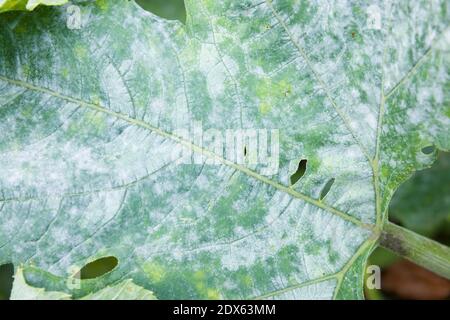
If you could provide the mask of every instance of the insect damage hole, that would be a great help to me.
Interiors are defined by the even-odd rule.
[[[322,190],[320,195],[319,200],[323,200],[325,197],[329,192],[335,181],[335,178],[332,178],[326,183]]]
[[[14,276],[14,268],[13,264],[9,263],[10,264],[5,264],[0,266],[0,300],[8,300],[10,297],[13,284]]]
[[[306,170],[307,161],[306,159],[302,159],[299,163],[298,167],[295,173],[290,177],[290,181],[291,185],[293,185],[298,182],[299,179],[305,174]]]
[[[421,149],[421,152],[426,155],[430,155],[434,153],[435,149],[435,148],[432,144],[431,146],[427,146]]]
[[[102,276],[116,268],[118,264],[118,259],[113,256],[107,256],[109,257],[104,257],[91,262],[85,265],[80,271],[80,279],[84,280],[85,279],[93,279]]]

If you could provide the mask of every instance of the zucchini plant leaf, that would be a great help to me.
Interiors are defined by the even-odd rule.
[[[134,284],[131,279],[120,281],[122,282],[102,289],[94,293],[92,293],[80,298],[82,300],[155,300],[153,293],[145,289]],[[24,276],[24,271],[20,266],[15,274],[11,295],[11,300],[69,300],[73,298],[70,295],[64,292],[50,291],[46,291],[41,288],[36,288],[29,285]]]
[[[153,292],[160,299],[264,298],[268,299],[363,298],[363,278],[367,257],[376,245],[393,191],[415,171],[432,165],[436,154],[423,154],[422,148],[431,145],[443,150],[450,150],[449,30],[450,10],[447,1],[342,1],[244,0],[187,0],[187,24],[164,20],[144,11],[133,1],[79,3],[85,18],[81,29],[67,29],[65,11],[57,6],[23,14],[5,13],[0,18],[0,261],[39,268],[29,279],[30,285],[52,291],[62,291],[81,297],[127,278]],[[120,263],[113,271],[95,280],[84,282],[80,289],[63,288],[64,279],[90,261],[103,256],[115,256]]]
[[[45,5],[49,6],[54,5],[62,5],[68,2],[68,0],[0,0],[0,13],[2,12],[18,10],[30,10],[28,11],[34,10],[37,6],[41,5]]]

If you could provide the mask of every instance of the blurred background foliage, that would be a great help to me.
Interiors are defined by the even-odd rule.
[[[418,172],[401,186],[392,199],[390,210],[390,219],[394,222],[450,246],[450,153],[440,152],[436,163],[432,168]],[[368,265],[378,265],[382,271],[381,290],[365,290],[367,299],[448,299],[450,295],[450,281],[441,278],[396,256],[387,250],[378,247],[373,253],[369,260]],[[183,0],[135,0],[138,4],[146,10],[167,19],[185,22],[186,14]],[[110,271],[116,266],[117,262],[114,257],[100,259],[85,266],[81,271],[81,279],[98,277]],[[0,299],[8,299],[12,284],[13,268],[11,264],[0,266]]]
[[[436,162],[429,170],[418,172],[399,189],[392,200],[390,206],[390,218],[408,228],[428,237],[440,235],[448,240],[450,202],[450,157],[448,153],[440,153]],[[447,241],[443,238],[442,241]]]
[[[439,152],[437,160],[431,168],[417,172],[408,180],[402,184],[394,195],[389,207],[389,219],[393,222],[444,244],[450,245],[450,153]],[[450,281],[439,277],[430,272],[396,256],[392,253],[382,248],[377,248],[370,258],[368,264],[381,266],[382,272],[381,290],[366,290],[366,296],[370,299],[450,299]]]

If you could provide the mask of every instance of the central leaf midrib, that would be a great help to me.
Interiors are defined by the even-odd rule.
[[[192,151],[201,153],[210,158],[218,160],[223,164],[238,170],[256,179],[292,196],[303,200],[335,215],[358,226],[372,231],[375,227],[374,225],[365,223],[358,219],[352,216],[326,204],[310,197],[291,188],[287,187],[245,167],[228,160],[206,149],[204,149],[190,142],[154,126],[144,121],[132,118],[124,114],[109,110],[102,106],[65,95],[50,89],[38,86],[19,80],[11,79],[0,74],[0,79],[8,83],[28,89],[50,95],[72,103],[98,111],[125,121],[129,123],[149,130],[161,136],[172,140],[191,149]]]

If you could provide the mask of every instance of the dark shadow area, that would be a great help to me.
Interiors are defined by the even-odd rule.
[[[178,20],[185,23],[186,19],[186,11],[185,7],[184,0],[135,0],[139,5],[146,10],[156,15],[169,20]]]
[[[118,258],[111,256],[107,257],[101,258],[89,263],[83,267],[80,271],[80,277],[82,280],[87,279],[92,279],[97,278],[113,270],[118,264]]]
[[[11,292],[13,281],[14,272],[14,268],[13,264],[5,264],[0,266],[0,300],[5,300],[9,299]]]

